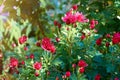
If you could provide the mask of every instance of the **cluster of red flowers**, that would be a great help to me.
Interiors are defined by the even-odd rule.
[[[39,70],[43,69],[42,68],[42,63],[40,62],[35,62],[33,65],[33,69],[37,70],[36,71],[34,75],[37,77],[38,75],[39,77]],[[31,52],[30,56],[26,56],[26,59],[31,58],[29,59],[34,59],[34,54],[32,53]]]
[[[112,40],[112,44],[119,44],[120,42],[120,32],[116,32],[116,34],[115,32],[111,38],[111,35],[110,34],[106,34],[105,38],[106,36],[106,39],[108,39]],[[99,47],[102,43],[103,38],[98,38],[96,41],[96,43]],[[109,47],[110,43],[110,42],[107,41],[105,45],[107,46],[105,47]]]
[[[84,60],[80,60],[78,63],[79,71],[80,73],[84,73],[85,71],[85,67],[89,66],[88,65]],[[70,77],[71,73],[70,75],[70,71],[67,71],[65,75],[67,76],[65,77]],[[72,64],[72,67],[75,68],[76,68],[76,64]]]
[[[68,12],[66,13],[64,17],[62,17],[63,22],[65,22],[67,24],[75,24],[77,22],[81,22],[82,23],[90,21],[87,19],[86,18],[82,13],[78,12],[74,12],[72,11],[77,10],[77,5],[72,6],[72,9]]]
[[[58,27],[59,28],[61,28],[61,24],[56,20],[54,21],[54,25]]]
[[[18,61],[19,60],[13,57],[10,58],[9,67],[9,73],[14,74],[14,73],[18,74],[19,73],[18,68],[21,63],[23,66],[23,60],[20,64]]]
[[[15,73],[13,72],[19,73],[19,71],[17,70],[20,66],[21,68],[21,65],[25,65],[25,61],[21,61],[21,63],[18,62],[18,59],[17,59],[13,57],[11,57],[10,59],[9,68],[10,66],[9,72],[11,73]],[[42,63],[40,62],[36,62],[31,65],[33,65],[33,69],[37,70],[36,71],[35,74],[35,76],[39,76],[39,70],[43,69],[42,68]],[[34,54],[30,54],[29,58],[28,55],[26,59],[31,58],[29,59],[34,59]]]
[[[26,63],[23,61],[22,60],[20,64],[19,62],[17,61],[19,60],[13,57],[11,57],[10,60],[9,67],[12,68],[16,68],[20,66],[21,63],[23,65]]]
[[[65,79],[70,77],[71,76],[71,72],[70,71],[66,71],[65,75],[62,76],[62,79]],[[59,78],[57,79],[59,80]]]
[[[80,66],[79,71],[80,73],[84,73],[85,69],[85,67],[89,66],[88,65],[84,60],[80,60],[78,63],[79,68]]]
[[[32,53],[31,52],[30,56],[25,56],[26,59],[30,59],[28,58],[33,59],[34,59],[34,54]]]
[[[55,53],[56,49],[54,45],[49,38],[43,38],[42,41],[41,46],[43,49],[52,53]]]
[[[95,76],[95,80],[101,80],[101,76],[102,75],[98,74]],[[117,77],[115,78],[113,79],[115,80],[119,80],[119,78]]]
[[[96,41],[96,43],[99,47],[102,43],[103,38],[102,40],[102,38],[98,38]],[[105,45],[107,47],[109,47],[110,43],[111,42],[106,42]]]
[[[71,10],[70,11],[66,13],[64,17],[62,17],[63,22],[64,22],[69,25],[70,24],[74,24],[74,25],[78,22],[84,23],[89,21],[82,13],[75,11],[79,8],[78,7],[77,5],[73,5]],[[40,47],[40,45],[42,49],[46,51],[48,51],[52,53],[55,53],[56,49],[54,45],[51,41],[50,38],[43,38],[41,42],[37,41],[39,42],[36,42],[36,46]],[[83,60],[79,60],[78,65],[79,69],[79,73],[82,74],[85,72],[85,68],[89,65]],[[35,74],[35,76],[39,76],[39,70],[43,69],[42,68],[42,63],[40,62],[36,62],[31,65],[33,65],[33,69],[37,70],[36,71]],[[17,59],[12,57],[11,56],[10,61],[9,67],[12,68],[17,68],[19,65],[19,63]],[[114,33],[112,39],[112,43],[115,44],[119,44],[120,42],[120,32],[116,32],[118,33]],[[95,27],[98,23],[98,21],[97,21],[93,19],[93,20],[90,21],[90,29],[94,29]],[[27,36],[22,36],[19,38],[19,42],[20,44],[24,44],[27,40]],[[103,38],[98,38],[96,41],[96,43],[99,47],[102,43]],[[71,76],[71,72],[70,71],[66,71],[65,75],[62,77],[67,78],[69,78]],[[55,19],[54,24],[56,26],[58,26],[58,28],[61,28],[61,24],[57,21]],[[94,78],[95,80],[99,80],[101,79],[101,75],[99,74],[97,74]],[[81,40],[84,40],[86,37],[84,33],[83,33],[81,37],[80,36]],[[29,58],[33,60],[34,58],[34,54],[30,54]],[[60,38],[56,37],[56,42],[60,42]],[[112,35],[108,34],[107,33],[106,38],[110,38],[111,36]],[[106,47],[107,47],[111,44],[108,42],[106,42]],[[76,68],[76,64],[73,64],[72,67],[75,68]],[[26,63],[23,61],[20,63],[23,65]],[[24,50],[26,50],[29,48],[25,47],[24,46]],[[11,45],[14,47],[17,45],[13,44]],[[117,78],[113,79],[116,80],[120,80]],[[50,72],[49,72],[46,74],[50,74]],[[28,55],[26,58],[28,59]],[[69,30],[69,28],[66,29]]]
[[[101,80],[101,76],[102,75],[98,74],[95,76],[95,80]],[[115,78],[113,79],[115,80],[119,80],[119,78],[117,77]]]
[[[23,44],[27,41],[28,37],[24,35],[22,36],[18,39],[19,44]],[[14,48],[17,46],[16,43],[13,42],[11,46]],[[25,45],[24,50],[27,51],[28,49],[27,45],[26,47]]]
[[[36,70],[35,75],[36,77],[39,76],[39,70],[43,69],[42,68],[42,63],[38,62],[36,62],[33,64],[33,68]]]
[[[79,71],[80,73],[84,73],[85,69],[85,67],[89,66],[88,65],[84,60],[80,60],[78,63]],[[71,72],[70,71],[66,71],[65,75],[62,76],[63,79],[69,78],[71,76]],[[72,64],[72,67],[73,69],[76,68],[76,64]]]
[[[90,29],[94,29],[95,27],[96,24],[97,26],[98,22],[99,21],[97,21],[93,19],[93,20],[90,21]]]

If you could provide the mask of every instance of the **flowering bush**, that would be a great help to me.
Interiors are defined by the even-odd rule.
[[[28,28],[26,31],[26,33],[22,34],[22,32],[23,28],[20,27],[20,28],[12,26],[13,27],[17,30],[18,30],[18,35],[13,35],[13,32],[6,32],[7,34],[9,33],[13,36],[8,36],[8,38],[3,38],[1,39],[2,43],[6,43],[8,39],[9,40],[11,40],[7,43],[10,44],[10,49],[5,48],[6,44],[1,46],[0,47],[5,54],[4,65],[4,69],[3,74],[7,73],[11,74],[18,80],[45,80],[96,80],[119,80],[120,76],[119,66],[120,66],[119,62],[120,62],[119,58],[120,47],[119,49],[120,41],[120,32],[115,32],[108,34],[102,35],[97,33],[97,29],[96,27],[99,23],[97,20],[93,19],[87,19],[87,18],[82,12],[76,11],[78,10],[78,6],[73,4],[72,8],[60,19],[64,22],[62,23],[54,19],[53,23],[55,28],[55,32],[50,33],[54,35],[54,37],[44,37],[40,39],[36,39],[35,37],[29,37],[30,31]],[[23,23],[18,26],[21,26],[26,25]],[[11,24],[16,22],[12,21],[11,21]],[[29,24],[29,22],[25,22],[28,24]],[[3,34],[5,35],[4,31]]]

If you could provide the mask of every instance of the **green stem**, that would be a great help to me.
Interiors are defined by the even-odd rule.
[[[67,51],[69,56],[71,56],[72,50],[72,43],[73,35],[74,35],[72,31],[73,31],[72,28],[73,30],[73,25],[70,25],[68,26],[69,30],[68,29],[67,34],[66,37],[67,35],[66,40],[67,45],[68,43]]]
[[[81,75],[82,74],[78,74],[77,79],[79,80]]]
[[[69,78],[66,79],[69,80]]]

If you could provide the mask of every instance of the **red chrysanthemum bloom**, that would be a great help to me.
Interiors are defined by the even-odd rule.
[[[24,65],[25,65],[25,61],[22,61],[21,64]]]
[[[106,34],[106,38],[110,38],[112,36],[110,34]]]
[[[15,58],[11,57],[10,59],[10,63],[9,66],[14,68],[18,66],[18,60]]]
[[[86,36],[84,35],[86,34],[82,34],[81,38],[80,36],[81,40],[84,40]]]
[[[41,45],[42,49],[43,49],[52,53],[55,53],[56,49],[53,43],[52,44],[49,38],[43,38],[42,40],[42,44]]]
[[[73,10],[77,10],[78,8],[78,6],[77,5],[73,5],[72,8]]]
[[[95,34],[96,33],[99,31],[95,29],[93,30]]]
[[[120,43],[120,32],[115,33],[113,35],[112,42],[113,44],[117,44]]]
[[[56,39],[56,42],[60,42],[60,38],[56,37],[55,41]]]
[[[56,76],[55,80],[59,80],[59,78],[60,77]]]
[[[47,75],[50,75],[50,71],[47,71]]]
[[[34,54],[30,54],[30,58],[33,59],[34,59]]]
[[[16,44],[14,43],[12,43],[12,47],[15,48],[16,46]]]
[[[28,47],[25,46],[24,49],[26,52],[28,49]]]
[[[61,28],[61,24],[59,22],[57,26],[59,27],[57,28]]]
[[[102,38],[100,38],[96,40],[96,44],[99,46],[100,46],[102,42]]]
[[[70,29],[71,28],[67,27],[66,30],[69,31]]]
[[[76,28],[77,26],[76,22],[74,25],[73,23],[73,27]]]
[[[67,76],[65,77],[70,77],[71,75],[70,71],[67,71],[65,75]]]
[[[72,64],[72,68],[76,68],[76,64]]]
[[[114,77],[114,80],[118,80],[120,79],[116,77],[115,79]]]
[[[106,47],[109,47],[110,43],[108,42],[106,42]]]
[[[28,59],[29,58],[26,54],[25,58]]]
[[[36,62],[33,64],[33,68],[37,70],[43,69],[42,68],[42,64],[38,62]]]
[[[23,36],[19,38],[19,43],[22,44],[26,42],[27,40],[27,36]]]
[[[57,26],[58,25],[58,21],[54,20],[54,25]]]
[[[78,63],[78,66],[81,67],[87,67],[88,65],[84,60],[80,60]]]
[[[79,70],[80,73],[84,73],[85,72],[85,68],[83,67],[82,66]]]
[[[98,74],[95,76],[95,80],[100,80],[101,77],[100,74]]]
[[[37,72],[36,71],[34,75],[37,77],[39,76],[39,73]]]
[[[40,47],[41,45],[40,41],[37,41],[36,44],[37,47]]]

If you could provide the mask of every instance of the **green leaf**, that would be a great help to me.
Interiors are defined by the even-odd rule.
[[[100,63],[102,62],[102,57],[100,56],[94,56],[94,61]]]
[[[41,7],[45,8],[46,6],[47,5],[45,0],[40,0],[41,4]]]
[[[19,7],[18,6],[16,15],[19,16],[21,15],[21,11]]]
[[[77,80],[77,76],[73,73],[70,78],[72,80]]]
[[[57,66],[61,65],[59,64],[63,64],[63,63],[58,57],[57,59],[55,59],[52,63]]]
[[[115,67],[115,66],[111,64],[107,64],[106,69],[108,73],[110,73],[114,71]]]
[[[21,35],[21,33],[19,27],[15,26],[16,27],[12,27],[11,31],[12,29],[11,33],[11,37],[12,35],[14,39],[15,38],[17,41],[18,39]]]
[[[28,36],[32,29],[31,26],[31,25],[30,23],[27,27],[26,32],[26,36]]]

